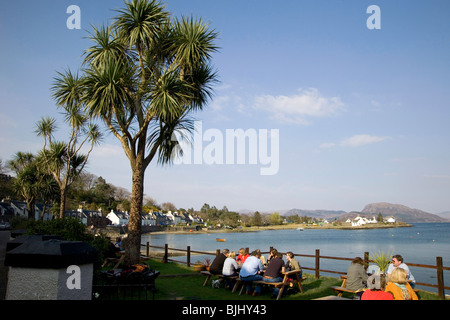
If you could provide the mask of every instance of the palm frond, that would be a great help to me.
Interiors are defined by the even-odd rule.
[[[160,31],[161,25],[165,23],[169,14],[169,13],[163,10],[165,6],[155,0],[151,1],[143,0],[133,0],[125,3],[127,8],[116,10],[120,14],[114,19],[113,28],[117,29],[119,35],[127,44],[130,48],[135,47],[139,51],[143,50],[151,45],[154,40],[156,34]]]
[[[124,59],[125,60],[130,58],[128,55],[130,52],[126,50],[125,46],[117,34],[111,27],[102,25],[98,28],[92,26],[93,31],[89,37],[94,43],[94,45],[87,49],[84,53],[85,57],[83,65],[90,64],[94,66],[98,66],[106,60],[112,58],[118,60]]]
[[[84,92],[83,100],[89,115],[93,117],[101,117],[105,119],[110,119],[116,112],[118,117],[122,116],[128,106],[132,105],[132,95],[134,91],[133,80],[134,68],[122,61],[117,61],[110,57],[103,62],[101,66],[89,68],[86,72],[83,82]]]
[[[163,119],[163,121],[172,121],[181,116],[184,111],[184,107],[191,97],[189,83],[180,79],[179,74],[176,69],[173,71],[168,71],[163,74],[156,84],[150,96],[151,100],[151,109],[158,117]]]
[[[182,115],[170,121],[155,121],[150,129],[150,134],[147,139],[148,146],[154,149],[157,148],[158,160],[158,164],[162,165],[171,164],[176,157],[183,155],[183,151],[180,145],[179,139],[190,142],[192,134],[194,130],[194,119],[188,116],[188,112],[186,109]],[[176,134],[178,134],[178,139]]]
[[[199,65],[204,64],[211,58],[212,53],[218,50],[218,48],[214,43],[218,35],[214,30],[210,30],[209,25],[200,19],[188,18],[183,17],[174,22],[174,39],[172,48],[178,64],[184,69],[186,74],[188,74]]]
[[[56,101],[58,106],[67,108],[76,107],[79,105],[82,92],[80,84],[81,82],[80,78],[77,74],[73,74],[70,69],[63,72],[57,72],[58,76],[54,80],[51,90],[53,93],[53,97]]]

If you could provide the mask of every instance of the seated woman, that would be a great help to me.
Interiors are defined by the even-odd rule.
[[[380,275],[375,275],[375,274],[370,276],[367,280],[367,282],[368,290],[364,291],[364,292],[361,297],[361,300],[394,300],[392,294],[389,293],[384,291],[385,290],[386,282],[385,277],[381,277]]]
[[[237,256],[236,260],[238,264],[238,265],[242,266],[242,265],[249,256],[248,252],[246,255],[245,250],[246,249],[242,248],[237,252],[239,252],[238,257]]]
[[[356,257],[352,262],[348,269],[347,274],[347,283],[346,288],[353,291],[363,291],[366,287],[366,283],[368,276],[364,267],[364,261],[360,257]]]
[[[223,276],[227,278],[235,276],[237,276],[239,267],[235,259],[236,255],[235,251],[231,251],[226,259],[225,259],[222,271]],[[226,287],[231,288],[234,283],[234,281],[230,279],[226,279]]]
[[[408,272],[402,268],[398,267],[393,270],[389,278],[389,281],[386,287],[385,291],[392,294],[395,300],[419,300],[416,294],[410,285],[407,280]]]

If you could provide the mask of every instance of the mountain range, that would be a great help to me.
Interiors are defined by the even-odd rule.
[[[292,209],[279,211],[281,215],[286,216],[293,215],[306,216],[325,219],[330,220],[328,221],[335,220],[344,221],[350,218],[351,219],[359,215],[363,217],[373,218],[373,216],[377,217],[380,212],[383,217],[393,216],[397,220],[407,223],[420,223],[443,222],[450,222],[450,212],[445,212],[441,214],[442,216],[430,213],[417,209],[413,209],[403,205],[381,202],[379,203],[373,203],[365,206],[362,211],[357,211],[347,212],[340,210],[312,210]]]

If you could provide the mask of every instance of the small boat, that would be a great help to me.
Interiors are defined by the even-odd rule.
[[[297,231],[303,231],[303,228],[299,228],[301,227],[297,228]]]
[[[216,238],[216,241],[219,242],[224,242],[227,240],[223,238]]]

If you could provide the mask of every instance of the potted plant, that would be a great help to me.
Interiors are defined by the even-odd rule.
[[[194,270],[197,272],[205,271],[206,269],[206,265],[203,263],[199,261],[196,261],[194,264]]]
[[[209,271],[210,265],[210,259],[206,258],[205,261],[205,266],[207,271]]]
[[[393,252],[388,253],[384,252],[379,252],[372,255],[370,256],[370,260],[374,262],[379,268],[379,271],[381,275],[385,275],[388,267],[391,261]]]

